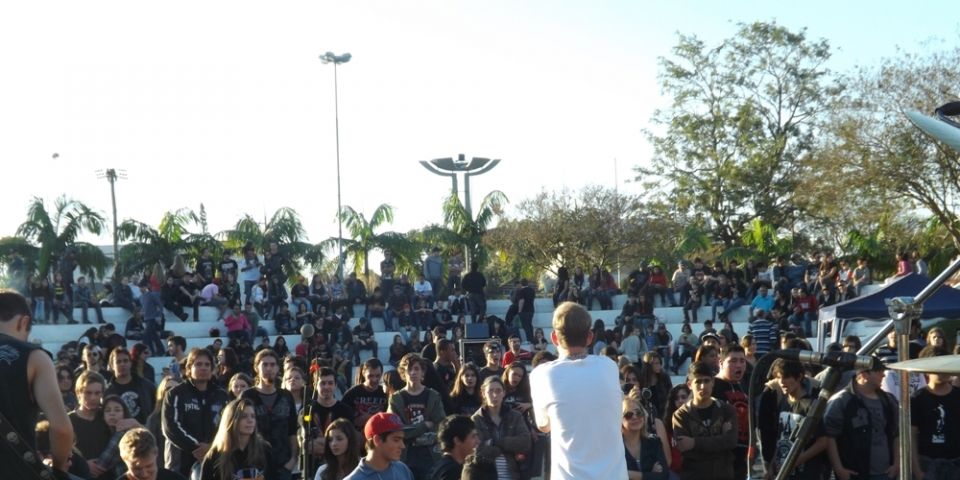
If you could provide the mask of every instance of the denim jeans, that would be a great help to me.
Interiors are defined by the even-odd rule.
[[[804,312],[791,315],[788,318],[789,323],[794,326],[799,326],[802,324],[805,336],[809,338],[813,336],[812,327],[813,320],[817,319],[817,314],[814,312]]]
[[[162,355],[165,350],[163,345],[159,337],[157,319],[145,319],[144,321],[145,327],[143,340],[151,351],[152,355]]]

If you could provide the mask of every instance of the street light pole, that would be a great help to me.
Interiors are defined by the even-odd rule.
[[[126,172],[122,170],[118,171],[115,169],[111,168],[106,170],[98,170],[97,173],[98,178],[106,178],[110,185],[112,207],[113,233],[113,237],[114,277],[119,273],[118,229],[117,218],[117,211],[115,191],[115,184],[118,179],[126,178]]]
[[[352,58],[351,54],[347,53],[338,56],[329,51],[319,57],[324,64],[328,63],[332,63],[334,67],[335,111],[336,166],[337,186],[337,192],[338,248],[338,263],[337,274],[340,279],[343,280],[344,260],[342,242],[343,237],[342,232],[342,217],[341,188],[340,160],[339,137],[338,94],[337,65],[348,62]]]

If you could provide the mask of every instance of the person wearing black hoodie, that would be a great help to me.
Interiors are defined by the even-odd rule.
[[[187,357],[185,377],[185,381],[171,390],[164,400],[162,411],[162,429],[166,442],[164,467],[188,477],[193,464],[202,461],[208,451],[218,427],[217,420],[228,399],[225,391],[217,387],[212,381],[214,359],[211,353],[204,349],[193,349]]]

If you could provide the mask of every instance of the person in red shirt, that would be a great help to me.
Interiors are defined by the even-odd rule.
[[[788,317],[789,323],[793,326],[798,327],[802,324],[805,337],[809,338],[813,336],[812,329],[812,322],[817,319],[818,313],[818,304],[815,297],[807,293],[804,289],[796,288],[793,292],[793,309],[794,313]]]
[[[501,364],[504,368],[516,361],[529,362],[532,357],[531,352],[521,349],[521,338],[516,334],[512,334],[508,340],[508,345],[509,349],[503,356]]]
[[[648,290],[650,303],[653,304],[653,295],[659,293],[661,300],[661,304],[664,306],[668,305],[672,306],[676,306],[676,302],[672,291],[668,285],[668,279],[660,266],[654,266],[648,282]]]

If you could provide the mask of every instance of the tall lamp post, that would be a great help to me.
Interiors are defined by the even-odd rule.
[[[465,154],[459,154],[457,159],[449,158],[443,158],[420,162],[428,171],[441,176],[450,176],[452,184],[452,193],[459,197],[458,186],[458,175],[463,175],[464,193],[463,203],[468,216],[473,221],[470,190],[470,177],[486,173],[498,165],[501,159],[493,159],[478,157],[474,157],[469,161],[465,160]],[[469,265],[469,252],[465,250],[465,263]]]
[[[115,184],[118,179],[127,179],[125,170],[108,169],[96,171],[97,178],[102,179],[106,178],[110,185],[111,199],[112,203],[113,237],[114,277],[119,273],[118,229],[117,218],[117,211],[115,191]]]
[[[342,220],[341,215],[342,211],[341,196],[340,161],[339,138],[338,97],[337,65],[349,62],[352,57],[351,53],[345,53],[340,56],[328,51],[319,57],[323,64],[332,63],[334,67],[335,107],[335,125],[336,149],[337,200],[338,240],[338,265],[337,274],[339,278],[343,278],[344,261],[342,245]]]

